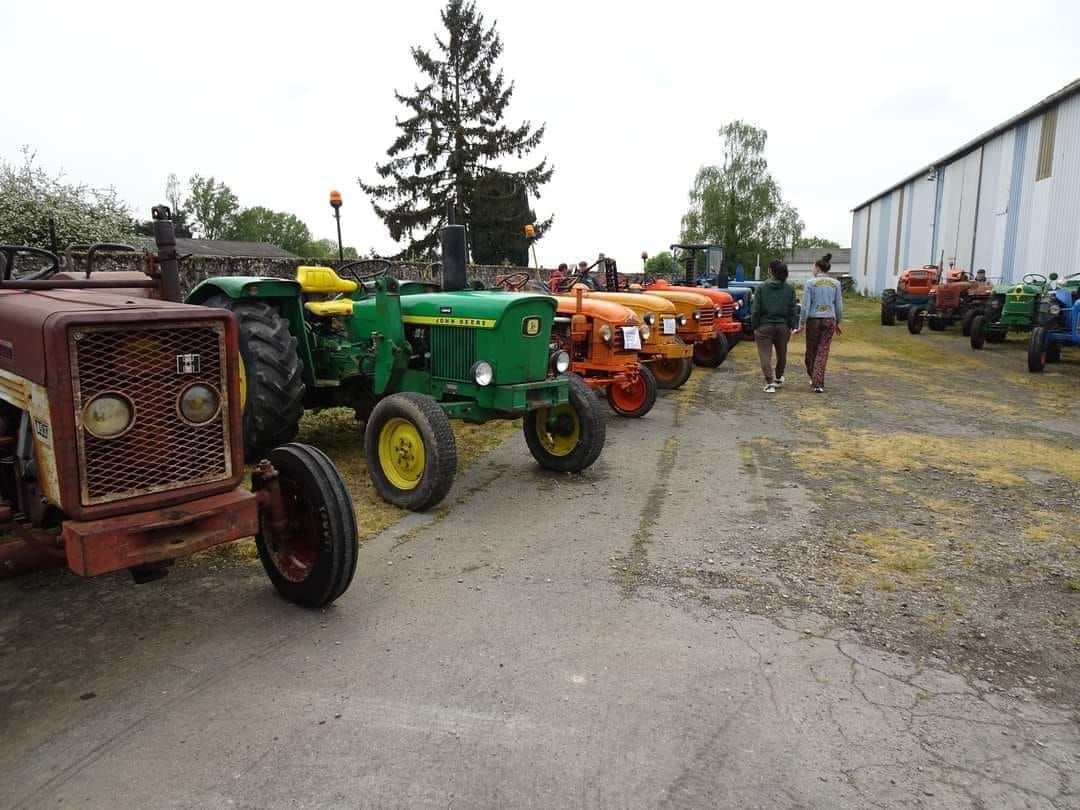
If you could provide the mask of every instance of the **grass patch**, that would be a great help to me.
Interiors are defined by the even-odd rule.
[[[934,563],[934,545],[923,539],[914,537],[898,529],[883,529],[878,531],[859,534],[854,539],[854,547],[869,557],[879,560],[881,565],[890,570],[902,574],[912,576],[918,575],[930,569]]]

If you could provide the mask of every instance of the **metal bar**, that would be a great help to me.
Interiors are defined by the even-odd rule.
[[[151,278],[144,280],[122,280],[118,281],[93,279],[87,280],[61,280],[43,279],[19,281],[0,281],[0,289],[21,290],[87,289],[114,289],[153,288],[157,285]]]

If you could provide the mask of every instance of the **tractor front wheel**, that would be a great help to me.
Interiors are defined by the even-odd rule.
[[[606,425],[590,388],[579,376],[572,374],[568,376],[569,388],[569,401],[554,408],[541,408],[528,412],[522,420],[525,440],[531,454],[542,468],[557,472],[580,472],[594,463],[602,451],[606,436]]]
[[[693,368],[693,360],[687,357],[670,359],[661,356],[651,366],[657,384],[660,389],[671,390],[681,387],[690,378]]]
[[[923,313],[916,304],[910,306],[907,319],[907,327],[910,334],[920,334],[924,325],[925,321]]]
[[[987,333],[987,329],[984,316],[980,314],[974,317],[971,323],[969,333],[971,348],[975,350],[981,350],[985,344]]]
[[[1043,327],[1036,327],[1032,332],[1029,340],[1028,353],[1028,370],[1033,373],[1038,373],[1043,371],[1047,362],[1046,329]]]
[[[975,318],[980,316],[979,311],[972,309],[965,313],[962,319],[962,334],[966,337],[971,337],[973,325]]]
[[[882,293],[881,300],[881,314],[880,321],[882,326],[891,326],[895,324],[896,316],[895,307],[897,296],[895,290],[886,290]]]
[[[724,361],[729,351],[729,347],[725,334],[719,334],[713,339],[706,341],[700,341],[694,344],[693,351],[693,360],[696,365],[708,368],[718,368]]]
[[[657,381],[651,370],[646,366],[639,366],[637,379],[628,383],[615,382],[608,386],[606,393],[608,403],[617,414],[624,417],[637,418],[644,416],[652,409],[656,401],[658,386]]]
[[[266,455],[277,474],[276,484],[280,489],[285,525],[275,526],[268,509],[260,514],[260,533],[255,537],[258,554],[268,576],[275,587],[286,599],[304,607],[320,608],[330,604],[347,590],[354,576],[358,551],[358,536],[354,507],[347,487],[334,465],[324,453],[310,446],[294,443],[275,448]],[[258,488],[258,467],[253,475]]]
[[[249,463],[260,460],[269,449],[292,440],[296,435],[304,409],[303,401],[305,388],[302,378],[303,365],[298,353],[298,340],[290,332],[288,322],[271,302],[257,300],[239,301],[217,294],[203,302],[206,306],[231,310],[238,321],[241,383],[240,395],[243,423],[245,458]]]
[[[448,417],[432,397],[414,392],[390,395],[376,404],[366,425],[364,441],[368,470],[377,493],[390,504],[413,511],[423,511],[436,505],[444,499],[453,484],[457,466],[456,443]]]

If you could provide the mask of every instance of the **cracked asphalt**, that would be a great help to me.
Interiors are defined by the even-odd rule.
[[[582,477],[551,477],[534,467],[519,435],[474,466],[454,487],[449,511],[408,517],[363,546],[353,587],[331,610],[309,613],[278,600],[258,566],[211,558],[179,566],[166,580],[135,588],[124,575],[85,581],[58,571],[0,583],[0,801],[2,807],[822,807],[1080,807],[1080,734],[1075,707],[1050,704],[1024,689],[1003,690],[919,659],[881,651],[796,604],[763,616],[725,606],[724,591],[740,587],[739,561],[757,541],[767,512],[770,536],[798,537],[810,502],[806,490],[784,483],[783,469],[740,468],[740,446],[755,437],[787,441],[783,423],[723,407],[737,382],[731,368],[696,374],[683,392],[663,395],[651,415],[639,421],[608,419],[608,446],[597,465]],[[751,364],[750,345],[735,360]]]

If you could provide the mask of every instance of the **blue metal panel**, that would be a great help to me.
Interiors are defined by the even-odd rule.
[[[1024,121],[1016,129],[1012,170],[1010,184],[1002,274],[1003,281],[1011,281],[1013,277],[1019,223],[1027,138],[1028,122]]]
[[[876,265],[874,269],[875,273],[872,291],[877,295],[884,289],[887,270],[890,241],[890,230],[893,196],[892,192],[883,198],[881,202],[876,239],[877,245]]]
[[[908,266],[909,251],[913,212],[914,208],[915,185],[914,181],[907,185],[905,192],[906,209],[903,214],[904,220],[902,227],[901,243],[899,247],[900,253],[899,269],[902,273]]]
[[[861,245],[862,223],[862,215],[866,209],[860,209],[853,212],[852,234],[850,256],[850,272],[853,278],[857,278],[861,274],[862,266],[862,249]]]
[[[946,167],[944,165],[937,167],[936,189],[935,194],[934,211],[932,227],[931,254],[928,263],[937,263],[938,259],[938,247],[941,230],[941,225],[942,207],[944,192],[945,171]]]

